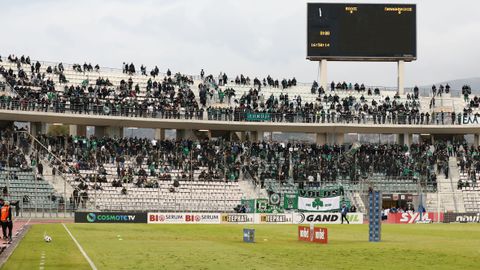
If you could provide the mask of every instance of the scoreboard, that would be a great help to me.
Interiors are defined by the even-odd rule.
[[[307,3],[307,59],[315,61],[324,59],[338,61],[396,61],[400,60],[409,61],[416,60],[417,55],[416,40],[416,5],[410,4],[347,4],[325,3]]]

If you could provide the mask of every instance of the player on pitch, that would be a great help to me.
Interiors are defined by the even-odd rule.
[[[347,222],[348,225],[349,223],[349,222],[347,218],[348,209],[344,203],[341,209],[341,224],[343,224],[344,220],[344,218]]]

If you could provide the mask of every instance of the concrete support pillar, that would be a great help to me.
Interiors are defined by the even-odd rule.
[[[106,127],[104,126],[95,126],[94,129],[94,136],[98,138],[101,138],[105,136],[106,134]]]
[[[404,62],[403,60],[399,60],[397,64],[397,84],[399,96],[404,94]]]
[[[250,131],[249,140],[255,142],[260,142],[264,140],[264,132],[262,131]]]
[[[240,132],[236,132],[237,135],[241,142],[242,142],[246,141],[247,137],[246,139],[247,135],[246,137],[246,132],[242,131]]]
[[[194,134],[193,130],[190,129],[186,130],[178,130],[177,128],[176,133],[176,139],[179,140],[187,140],[185,139],[195,140],[196,138],[195,134]]]
[[[474,146],[477,147],[480,145],[480,134],[474,134]]]
[[[77,125],[69,125],[69,135],[72,136],[77,136],[78,129]]]
[[[328,84],[327,73],[327,60],[321,60],[319,63],[319,84],[326,92]]]
[[[257,131],[256,134],[256,141],[259,142],[263,141],[264,139],[264,132],[262,131]]]
[[[104,136],[110,137],[111,138],[115,137],[116,138],[123,138],[124,134],[124,129],[123,127],[113,126],[107,126],[109,127],[105,127],[104,132]]]
[[[72,136],[80,136],[85,137],[86,135],[86,131],[87,129],[85,125],[69,125],[69,135]]]
[[[397,143],[403,145],[405,140],[404,135],[405,134],[398,134],[397,133],[396,138]]]
[[[77,125],[77,136],[79,136],[86,137],[87,135],[87,126],[83,125]]]
[[[162,129],[158,128],[156,129],[155,130],[155,139],[160,141],[165,140],[165,129]]]
[[[409,133],[403,133],[401,134],[397,134],[397,142],[398,144],[410,146],[412,144],[413,140],[413,134]]]
[[[403,143],[409,147],[410,147],[410,146],[413,142],[413,134],[409,133],[405,133],[407,134],[404,134],[405,139],[405,143]]]
[[[342,133],[336,133],[334,134],[335,140],[335,144],[338,145],[343,145],[344,143],[344,134]]]
[[[35,136],[36,136],[40,134],[46,134],[48,130],[46,129],[48,128],[46,123],[38,122],[30,122],[30,133]]]
[[[327,141],[326,134],[324,133],[316,133],[316,144],[319,145],[325,145]]]

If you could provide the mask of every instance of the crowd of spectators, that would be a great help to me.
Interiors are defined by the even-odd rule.
[[[478,148],[462,143],[446,143],[439,141],[434,144],[422,143],[409,145],[387,144],[320,145],[296,142],[283,143],[266,141],[258,142],[243,142],[216,140],[193,141],[189,140],[153,140],[133,138],[106,138],[39,135],[38,141],[48,147],[48,152],[41,147],[29,152],[29,137],[5,129],[0,132],[0,169],[6,167],[18,167],[22,170],[36,169],[39,175],[44,174],[39,161],[42,156],[49,158],[53,167],[53,174],[73,175],[76,185],[71,200],[76,205],[86,204],[92,191],[102,189],[106,186],[122,188],[120,194],[128,194],[127,187],[132,185],[139,188],[158,188],[161,182],[171,183],[171,193],[179,186],[178,181],[236,181],[241,178],[249,178],[257,185],[263,188],[268,188],[267,182],[290,183],[297,183],[299,188],[333,184],[354,185],[362,181],[368,185],[376,174],[386,181],[416,183],[421,187],[433,191],[437,188],[437,175],[449,176],[449,157],[457,156],[460,173],[469,176],[459,181],[458,188],[476,185],[480,168],[480,157]],[[52,153],[61,160],[53,158]],[[25,153],[30,153],[28,159]]]
[[[457,162],[461,176],[458,181],[457,188],[461,189],[464,187],[478,187],[478,182],[480,175],[480,152],[478,148],[471,146],[463,145],[459,146],[452,150],[457,157]]]
[[[448,174],[448,155],[445,144],[413,144],[409,146],[380,144],[366,144],[357,146],[319,145],[305,143],[251,142],[232,142],[221,140],[192,141],[188,140],[170,141],[160,141],[132,138],[87,138],[42,136],[38,139],[70,167],[64,167],[61,163],[57,163],[59,172],[74,174],[76,181],[81,183],[78,190],[100,189],[99,183],[107,183],[106,175],[111,175],[115,179],[108,184],[115,187],[123,187],[127,182],[143,188],[158,187],[158,181],[167,181],[173,185],[175,180],[226,181],[236,181],[241,177],[250,177],[255,184],[264,188],[268,179],[281,183],[292,181],[300,186],[321,186],[329,184],[356,184],[374,174],[382,175],[386,179],[392,179],[413,181],[425,188],[436,189],[436,175],[440,173]],[[105,169],[106,164],[116,169],[115,174]],[[95,174],[81,175],[83,170],[95,171]]]
[[[297,86],[296,78],[277,80],[269,76],[261,80],[255,77],[251,82],[250,77],[242,75],[236,76],[234,85],[229,85],[227,73],[222,73],[217,77],[205,74],[203,68],[200,73],[202,81],[194,91],[193,78],[179,73],[174,74],[168,69],[164,78],[157,78],[159,71],[157,66],[151,70],[150,77],[145,85],[135,82],[131,75],[137,72],[133,63],[123,63],[123,72],[128,76],[116,85],[109,81],[108,77],[99,76],[96,80],[85,79],[81,84],[68,84],[62,62],[53,67],[49,66],[45,72],[41,72],[41,62],[31,62],[29,57],[17,57],[10,54],[8,61],[18,63],[17,70],[0,66],[0,72],[18,95],[0,95],[0,109],[66,113],[89,114],[157,118],[235,121],[259,121],[315,123],[397,124],[423,125],[464,124],[465,118],[474,123],[480,121],[480,113],[474,109],[478,108],[479,98],[468,99],[471,89],[467,86],[462,90],[467,97],[468,105],[461,112],[432,110],[436,105],[436,98],[450,91],[450,85],[432,86],[432,97],[430,101],[430,110],[422,110],[418,87],[405,96],[393,95],[381,95],[378,88],[373,89],[365,87],[364,83],[331,82],[329,92],[314,82],[311,87],[311,93],[316,96],[315,100],[307,99],[301,95],[289,93],[288,88]],[[98,71],[100,66],[83,63],[74,65],[74,71]],[[279,95],[263,91],[265,87],[281,88]],[[243,85],[250,86],[250,90],[239,92],[235,85]],[[147,75],[146,67],[142,65],[140,69],[141,74]],[[53,75],[58,75],[60,87],[56,82]],[[24,70],[24,65],[30,65],[30,70]],[[261,114],[267,117],[249,117]]]

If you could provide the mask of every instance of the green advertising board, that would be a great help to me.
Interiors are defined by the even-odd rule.
[[[271,114],[269,113],[247,113],[246,116],[246,120],[249,121],[271,121]]]

